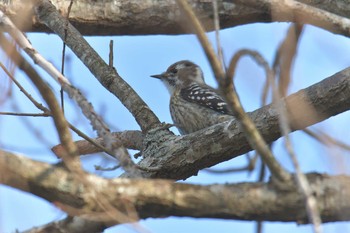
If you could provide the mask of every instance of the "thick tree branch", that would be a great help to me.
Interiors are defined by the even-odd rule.
[[[128,0],[129,1],[119,0],[92,1],[80,0],[75,0],[70,15],[70,21],[83,35],[133,35],[156,34],[181,34],[190,32],[187,27],[174,0],[150,1]],[[294,16],[290,14],[285,14],[278,17],[271,15],[270,7],[250,7],[244,4],[245,1],[237,1],[222,0],[218,2],[220,24],[221,28],[227,28],[240,25],[258,22],[286,21],[288,22],[296,20]],[[346,18],[350,18],[350,6],[345,0],[336,0],[332,1],[324,0],[301,0],[297,2],[306,4]],[[213,15],[212,5],[211,1],[198,1],[190,0],[189,3],[197,9],[197,14],[207,30],[214,30]],[[0,9],[4,10],[12,17],[15,22],[21,22],[24,12],[28,11],[22,0],[11,0],[11,5],[7,4],[7,0],[0,0]],[[28,31],[45,32],[51,31],[47,27],[40,23],[37,19],[33,18],[32,22],[26,20],[27,25],[21,27]],[[64,14],[66,14],[70,0],[52,0],[53,4]],[[322,19],[315,18],[314,15],[309,15],[309,19],[303,18],[297,22],[315,25],[324,28],[320,23]],[[349,31],[335,31],[333,32],[349,35]],[[257,4],[262,1],[256,1]]]
[[[159,171],[143,173],[143,177],[179,179],[185,179],[195,174],[201,169],[212,166],[221,162],[229,160],[245,153],[251,150],[244,133],[240,130],[236,121],[233,120],[229,122],[222,123],[200,131],[187,135],[179,137],[167,134],[162,131],[156,131],[145,135],[143,155],[146,158],[140,162],[141,167],[159,168]],[[289,96],[284,100],[288,111],[292,131],[302,129],[336,115],[350,109],[350,67],[331,76],[320,82]],[[271,143],[281,137],[281,132],[279,122],[279,111],[270,104],[249,114],[267,143]],[[162,137],[162,141],[158,140]]]
[[[105,201],[118,211],[124,212],[127,205],[132,206],[136,209],[140,218],[174,216],[187,216],[199,218],[211,218],[249,220],[277,221],[307,223],[307,216],[305,211],[303,198],[292,183],[285,183],[283,190],[271,183],[247,183],[205,186],[176,183],[166,180],[121,179],[119,178],[110,180],[98,177],[87,173],[85,178],[95,185],[93,189],[87,183],[83,182],[64,168],[34,161],[25,157],[6,152],[0,150],[0,167],[2,172],[0,178],[1,183],[36,195],[54,203],[73,216],[79,216],[92,220],[96,219],[103,220],[108,225],[119,223],[108,215],[108,211],[96,203],[98,199],[94,197],[95,193],[105,193],[110,195],[104,195]],[[324,222],[341,221],[350,220],[350,184],[350,178],[345,176],[330,176],[318,174],[307,174],[310,183]]]
[[[237,122],[233,120],[232,122],[219,124],[198,132],[188,135],[179,137],[170,135],[163,131],[155,131],[153,134],[143,135],[139,132],[132,133],[121,140],[124,146],[139,150],[143,150],[143,154],[146,158],[139,164],[143,167],[149,167],[158,168],[159,170],[152,172],[146,172],[142,173],[142,177],[181,179],[185,179],[197,173],[197,171],[231,159],[248,152],[252,150],[247,141],[244,134],[237,126]],[[350,109],[350,67],[320,82],[289,96],[285,100],[288,105],[293,131],[305,128]],[[268,144],[276,140],[281,136],[280,127],[278,119],[278,111],[271,106],[273,105],[267,105],[249,114]],[[89,149],[86,153],[93,153],[101,151],[84,140],[77,142],[79,150]],[[164,141],[160,142],[161,134],[164,136]],[[134,138],[136,141],[127,141]],[[143,140],[143,146],[140,144]],[[215,137],[215,141],[211,140]],[[128,147],[127,143],[131,143]]]

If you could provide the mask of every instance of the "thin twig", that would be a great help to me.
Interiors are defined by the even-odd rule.
[[[67,38],[67,33],[68,27],[69,17],[73,3],[73,0],[71,0],[67,10],[66,20],[67,19],[65,26],[65,30],[64,34],[65,34],[63,42],[62,54],[61,61],[61,74],[64,75],[65,67],[65,62],[66,48],[66,44],[65,42]],[[60,93],[61,102],[61,106],[63,113],[64,111],[64,93],[62,87],[61,88]]]
[[[93,166],[95,167],[95,170],[100,171],[113,171],[121,167],[119,166],[121,165],[116,165],[112,167],[104,167],[97,165]]]
[[[291,140],[289,136],[290,130],[287,117],[287,113],[282,101],[277,97],[278,99],[277,105],[278,103],[278,108],[280,112],[280,123],[283,136],[284,134],[285,145],[288,153],[291,159],[295,169],[296,173],[296,179],[297,183],[306,199],[306,207],[309,219],[313,223],[314,231],[316,233],[321,233],[322,229],[321,225],[322,223],[316,200],[312,194],[310,186],[308,181],[304,173],[302,172],[292,146]],[[275,91],[274,95],[278,95],[278,91],[276,87],[272,86]]]
[[[219,60],[221,63],[221,68],[224,68],[224,59],[221,45],[220,38],[220,32],[219,34],[220,28],[220,22],[218,9],[218,5],[217,0],[212,0],[213,7],[214,19],[215,37],[216,37],[217,55],[218,53]]]
[[[279,180],[289,180],[290,175],[278,162],[274,157],[271,151],[260,134],[251,120],[244,111],[242,107],[237,93],[234,88],[233,81],[236,68],[237,64],[239,60],[242,56],[247,55],[251,57],[260,65],[264,67],[267,77],[273,77],[272,71],[268,64],[265,60],[258,52],[250,50],[244,49],[236,53],[231,60],[229,67],[227,71],[227,85],[233,89],[229,91],[227,87],[223,87],[228,100],[234,107],[236,111],[235,117],[240,120],[245,131],[250,136],[247,136],[248,139],[253,148],[257,150],[261,157],[263,161],[269,168],[272,174],[276,176]]]
[[[248,153],[246,157],[248,158],[247,165],[245,165],[241,167],[230,168],[224,169],[220,169],[208,168],[204,170],[207,172],[217,174],[222,174],[239,172],[246,171],[250,172],[253,171],[256,165],[257,160],[258,156],[255,155],[252,159],[248,156],[250,155]]]
[[[242,167],[233,168],[221,169],[217,169],[209,168],[205,169],[205,171],[210,173],[217,174],[222,174],[233,173],[247,171],[251,171],[251,167],[248,163],[248,165],[246,165]]]
[[[261,163],[261,164],[259,172],[258,181],[259,182],[263,182],[265,180],[266,172],[266,166],[262,160]],[[262,233],[263,231],[264,221],[256,221],[256,233]],[[270,146],[271,148],[271,143]]]
[[[213,48],[208,38],[205,33],[205,31],[201,24],[199,20],[196,16],[191,7],[186,0],[176,0],[181,9],[189,20],[193,27],[198,39],[199,40],[210,63],[216,78],[221,81],[223,81],[225,76],[225,73],[220,61],[217,57]]]
[[[65,58],[66,48],[66,44],[65,42],[67,39],[68,32],[67,34],[68,29],[69,17],[73,3],[73,0],[71,0],[67,10],[66,21],[64,32],[64,37],[62,50],[61,65],[61,71],[62,75],[64,75],[65,67]]]
[[[21,31],[19,31],[11,21],[4,13],[0,11],[0,20],[2,24],[9,32],[16,42],[34,61],[37,64],[50,74],[61,86],[65,92],[67,92],[70,97],[75,100],[82,110],[83,114],[89,119],[93,127],[100,136],[104,138],[105,145],[108,149],[108,151],[112,151],[118,159],[120,164],[125,170],[127,172],[136,176],[139,172],[135,164],[123,148],[120,148],[120,145],[113,143],[113,138],[106,124],[94,110],[92,105],[87,100],[80,92],[80,91],[71,85],[67,78],[58,71],[55,67],[36,51]],[[78,155],[76,147],[73,142],[68,142],[73,144],[71,148],[75,151],[70,151],[70,155]],[[62,112],[58,106],[54,110],[50,107],[51,112],[54,116],[53,110]],[[5,51],[6,46],[2,45]],[[32,69],[30,66],[28,69]],[[77,157],[79,156],[72,156]]]
[[[54,95],[52,91],[47,84],[25,59],[17,52],[4,36],[0,32],[0,44],[4,51],[13,61],[20,69],[24,71],[34,84],[37,88],[42,96],[49,107],[61,142],[63,144],[66,151],[65,156],[62,158],[67,168],[80,174],[82,171],[76,147],[72,139],[69,129],[68,124]]]
[[[297,47],[299,39],[303,29],[303,25],[297,24],[292,24],[289,28],[287,34],[285,38],[279,47],[275,56],[273,64],[274,73],[278,76],[278,87],[280,94],[282,97],[286,96],[288,88],[291,78],[290,76],[293,62],[297,51]]]
[[[66,43],[97,79],[105,88],[117,97],[132,114],[144,133],[148,132],[152,129],[159,127],[161,124],[157,117],[140,97],[120,76],[115,69],[111,69],[101,57],[87,42],[77,30],[68,22],[68,34]],[[51,2],[47,0],[41,0],[34,8],[37,18],[44,24],[64,40],[64,26],[67,21],[57,10]]]
[[[112,151],[108,150],[109,149],[105,147],[99,143],[96,142],[91,138],[77,128],[73,125],[69,123],[70,128],[79,136],[87,141],[93,145],[101,150],[101,152],[104,152],[110,155],[115,158],[115,156]],[[79,152],[79,148],[78,146],[78,150]]]
[[[114,60],[114,55],[113,44],[113,40],[110,40],[109,47],[109,67],[112,68],[113,68]]]
[[[296,171],[296,179],[298,186],[301,190],[305,198],[308,216],[313,225],[314,233],[321,233],[322,231],[320,212],[319,212],[315,197],[312,195],[308,180],[303,172],[302,172],[295,154],[289,134],[291,131],[289,124],[288,113],[283,101],[282,102],[281,97],[286,95],[288,86],[291,78],[290,77],[292,63],[296,55],[298,42],[302,31],[303,26],[298,24],[293,24],[289,29],[286,37],[280,46],[275,57],[274,65],[273,66],[279,78],[279,84],[277,88],[274,78],[269,76],[272,87],[273,97],[274,104],[275,103],[280,114],[279,120],[282,133],[287,151],[292,161]],[[293,2],[290,0],[289,4]]]
[[[0,66],[4,71],[10,78],[24,95],[39,109],[43,111],[43,113],[40,113],[32,114],[29,116],[52,116],[52,115],[49,109],[45,107],[40,103],[33,98],[13,76],[4,65],[0,62]],[[92,139],[85,134],[70,123],[69,122],[69,127],[78,135],[98,148],[102,151],[107,153],[114,157],[114,155],[110,152],[103,146],[99,143],[97,143]],[[6,114],[9,115],[11,114]]]
[[[36,107],[41,110],[45,113],[49,113],[50,111],[40,103],[35,100],[25,89],[16,79],[6,67],[0,61],[0,66],[8,76],[15,84],[24,95],[32,102],[35,106]]]
[[[285,146],[288,154],[292,162],[296,172],[296,176],[295,176],[297,184],[301,191],[304,196],[306,204],[306,208],[309,220],[312,222],[314,231],[316,233],[322,233],[322,223],[316,200],[312,193],[309,183],[305,175],[302,171],[293,148],[291,140],[289,134],[291,131],[289,124],[288,114],[285,105],[284,101],[280,98],[280,91],[277,87],[273,76],[268,76],[272,85],[273,96],[273,100],[279,112],[279,121],[282,134],[284,137]],[[286,67],[282,66],[279,68],[282,69]],[[281,71],[280,74],[284,72],[285,71]]]
[[[35,117],[48,117],[52,115],[48,113],[24,113],[8,112],[0,112],[0,115],[16,116],[20,116]]]
[[[186,0],[177,0],[178,4],[189,20],[193,27],[209,60],[221,90],[222,90],[229,104],[233,109],[234,115],[238,120],[247,136],[248,141],[253,148],[258,151],[262,158],[269,168],[271,172],[278,180],[285,181],[290,179],[290,175],[276,160],[261,135],[252,121],[245,112],[242,106],[237,93],[233,84],[232,77],[226,75],[225,71],[220,66],[220,62],[216,55],[212,46],[211,45],[199,20]]]
[[[348,150],[350,151],[350,145],[347,144],[338,140],[323,132],[319,131],[314,132],[315,130],[313,131],[309,129],[304,129],[303,131],[307,134],[312,137],[316,140],[326,145],[333,145],[343,149]]]

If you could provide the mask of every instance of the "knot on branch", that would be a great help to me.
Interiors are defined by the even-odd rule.
[[[157,158],[162,158],[168,149],[167,150],[168,144],[168,143],[174,141],[177,137],[172,132],[168,130],[169,126],[167,125],[162,124],[162,125],[148,131],[144,138],[143,143],[143,147],[142,154],[144,158],[150,158],[148,157]],[[161,152],[164,151],[164,153]]]

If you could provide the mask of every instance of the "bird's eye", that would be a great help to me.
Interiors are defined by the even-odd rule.
[[[175,68],[174,68],[169,71],[174,74],[175,74],[179,71]]]

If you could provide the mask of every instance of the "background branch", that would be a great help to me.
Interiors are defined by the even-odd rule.
[[[127,1],[121,0],[106,0],[102,2],[98,1],[75,0],[69,18],[70,22],[84,35],[134,35],[157,34],[181,34],[190,32],[187,28],[183,26],[183,20],[176,4],[173,0],[163,0],[159,2],[131,0]],[[222,29],[250,23],[263,22],[272,22],[281,21],[294,22],[295,18],[293,15],[287,14],[272,17],[271,12],[268,6],[261,7],[263,1],[255,1],[255,6],[248,6],[247,2],[251,5],[252,1],[236,1],[218,0],[218,4],[220,24]],[[301,0],[295,2],[309,5],[343,17],[350,18],[350,6],[341,0],[327,1],[329,0]],[[190,0],[189,3],[194,6],[201,21],[207,30],[214,30],[212,5],[211,1],[200,1]],[[23,5],[23,0],[11,0],[10,6],[7,0],[0,0],[0,8],[6,11],[16,23],[18,17],[22,17],[20,12],[25,12],[29,10]],[[298,22],[318,26],[325,29],[348,36],[349,32],[345,30],[338,30],[338,26],[331,29],[335,25],[331,22],[324,25],[322,19],[316,18],[314,14],[310,14],[307,18],[302,17]],[[32,22],[28,21],[22,28],[28,31],[51,32],[49,29],[34,18]],[[65,15],[71,0],[52,0],[53,4]],[[173,13],[171,18],[169,18],[169,11]],[[106,13],[101,16],[101,11]],[[129,12],[129,14],[123,14],[123,12]],[[89,11],[86,10],[88,6]]]
[[[0,150],[0,169],[5,172],[0,175],[0,182],[34,194],[56,204],[71,214],[94,220],[94,216],[98,216],[108,225],[119,223],[114,219],[110,219],[104,209],[97,204],[92,192],[114,194],[103,197],[116,209],[120,211],[125,211],[125,200],[137,209],[141,218],[173,216],[187,216],[199,218],[218,218],[229,219],[279,221],[304,223],[308,222],[303,199],[292,183],[285,183],[284,191],[269,183],[246,183],[219,185],[211,185],[205,186],[176,183],[167,180],[117,179],[108,180],[89,174],[85,175],[87,179],[94,184],[94,191],[78,178],[63,168],[31,160],[25,157],[6,152]],[[331,176],[311,173],[307,176],[321,212],[321,216],[324,222],[341,221],[350,220],[350,205],[348,201],[350,197],[350,178],[343,176]],[[267,204],[270,208],[264,208]],[[58,181],[62,185],[57,185]]]
[[[118,74],[115,69],[111,68],[87,42],[75,28],[62,16],[59,13],[53,5],[48,0],[41,0],[35,8],[36,13],[41,22],[45,23],[50,28],[63,40],[66,38],[65,42],[93,74],[104,87],[118,98],[123,104],[133,115],[143,131],[146,132],[160,124],[160,123],[157,117],[149,108],[146,104],[139,96]]]

